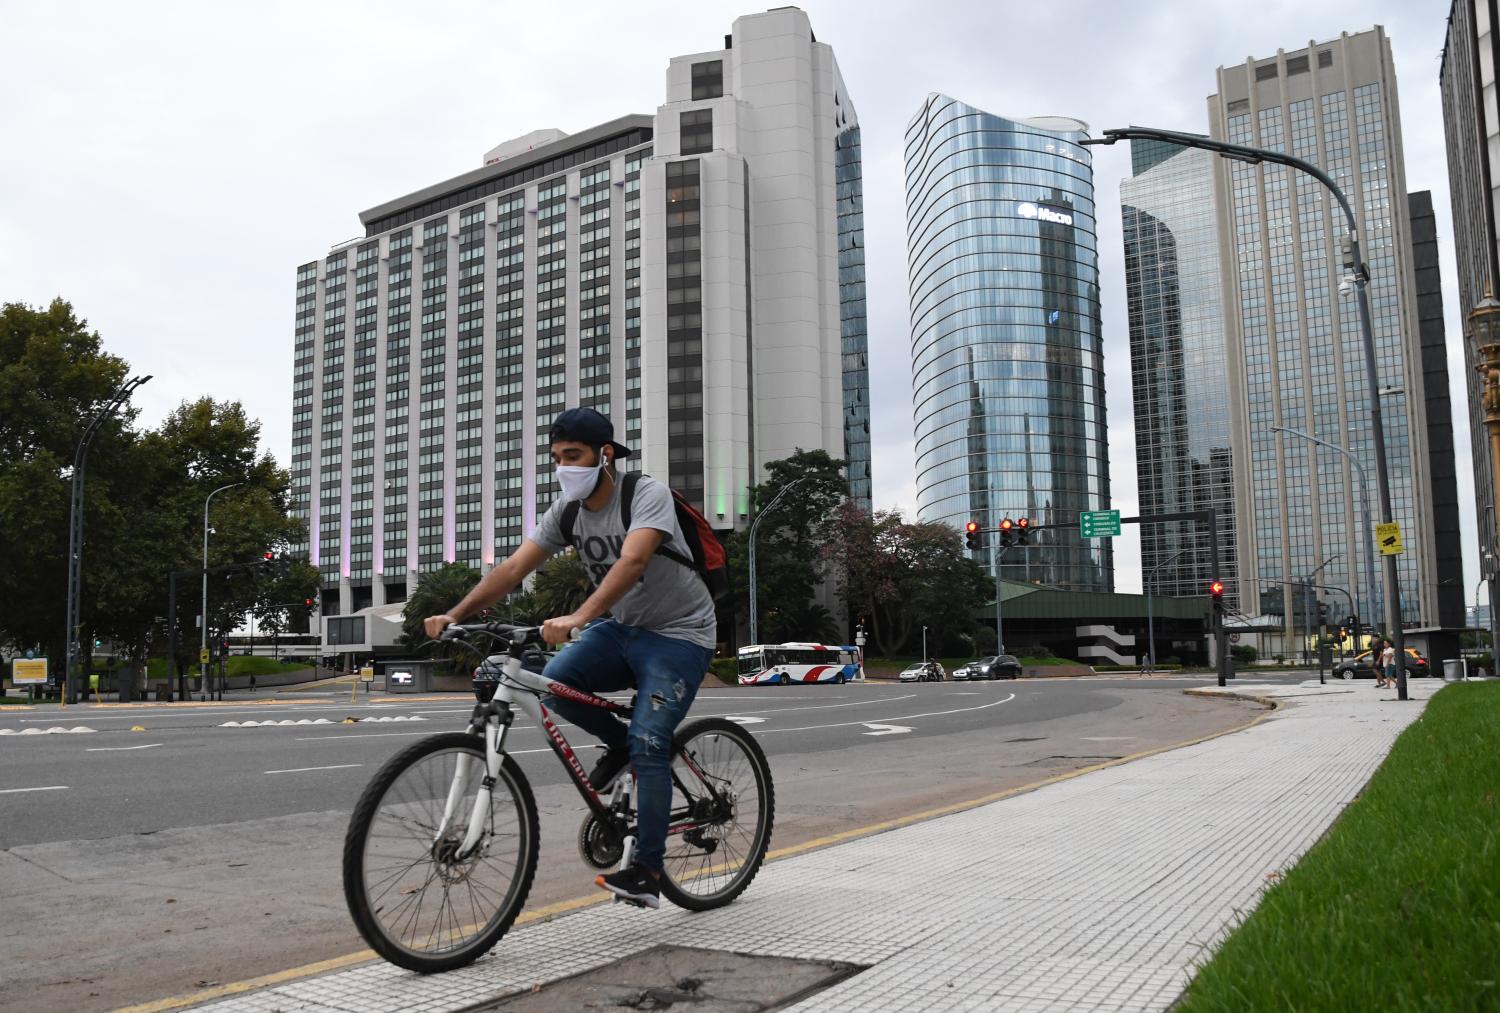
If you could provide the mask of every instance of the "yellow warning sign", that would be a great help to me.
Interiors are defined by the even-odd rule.
[[[12,668],[12,683],[17,686],[45,684],[47,680],[47,658],[27,659],[13,659]]]
[[[1383,555],[1397,555],[1404,552],[1404,548],[1398,521],[1392,521],[1375,524],[1376,539],[1379,550]]]
[[[200,664],[207,664],[210,660],[210,651],[206,648],[200,649],[199,658]]]

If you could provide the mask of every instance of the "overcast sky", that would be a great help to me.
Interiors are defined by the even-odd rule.
[[[263,423],[264,442],[284,463],[289,457],[294,267],[361,233],[357,212],[481,165],[483,152],[505,139],[545,126],[574,132],[627,113],[653,113],[663,97],[668,58],[719,47],[735,16],[762,8],[721,2],[520,4],[494,2],[201,4],[0,1],[0,111],[6,145],[0,164],[0,300],[39,304],[63,295],[137,371],[155,376],[136,396],[147,424],[202,393],[240,401]],[[1269,0],[980,2],[812,0],[803,4],[819,40],[832,45],[862,125],[876,506],[914,509],[911,391],[901,144],[905,124],[932,90],[1011,118],[1061,113],[1101,129],[1138,123],[1202,132],[1216,68],[1383,24],[1394,43],[1409,190],[1432,189],[1442,245],[1468,596],[1476,576],[1473,495],[1438,76],[1449,0]],[[1128,147],[1095,149],[1114,507],[1136,511],[1136,484],[1118,184],[1129,172]],[[1137,537],[1116,539],[1117,586],[1140,589]]]

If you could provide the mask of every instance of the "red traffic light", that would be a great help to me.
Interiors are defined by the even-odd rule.
[[[1014,526],[1014,522],[1008,517],[1002,520],[999,526],[1001,531],[1007,532],[1011,531]]]
[[[263,553],[263,557],[266,561],[270,561],[274,559],[274,553],[271,551],[267,551]]]
[[[305,598],[305,605],[311,607],[314,602],[313,598]]]
[[[1016,526],[1022,529],[1027,529],[1030,525],[1029,518],[1023,517],[1016,520]]]
[[[966,525],[965,529],[967,533],[972,534],[977,532],[978,528],[977,522],[971,520]]]
[[[1215,598],[1218,598],[1222,596],[1224,589],[1224,584],[1220,581],[1215,580],[1211,583],[1210,588],[1211,595]]]

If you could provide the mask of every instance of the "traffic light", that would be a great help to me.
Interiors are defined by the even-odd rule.
[[[1017,519],[1015,523],[1016,543],[1019,545],[1024,546],[1029,544],[1030,522],[1028,517],[1022,517]]]
[[[304,605],[308,607],[312,607],[314,603],[314,598],[309,597],[305,599]]]
[[[1007,517],[1002,519],[999,525],[1000,537],[1000,546],[1003,548],[1011,547],[1014,543],[1014,533],[1015,523],[1011,518]]]
[[[965,540],[967,549],[972,551],[980,548],[980,537],[979,526],[977,522],[970,520],[965,526]]]
[[[1224,610],[1223,596],[1224,590],[1224,584],[1218,580],[1213,580],[1210,585],[1210,596],[1213,609],[1216,614],[1222,614]]]

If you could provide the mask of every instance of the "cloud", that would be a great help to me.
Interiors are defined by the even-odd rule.
[[[155,378],[138,396],[148,423],[201,393],[242,400],[282,461],[290,447],[290,380],[295,268],[359,233],[358,211],[477,166],[483,152],[501,140],[549,125],[572,131],[659,105],[669,57],[718,47],[734,17],[759,8],[724,2],[530,5],[438,0],[417,10],[396,2],[304,4],[281,1],[240,6],[158,3],[9,4],[0,38],[0,88],[11,149],[0,165],[0,299],[39,303],[63,294],[103,333],[109,348]],[[913,508],[915,500],[902,151],[905,126],[928,92],[941,91],[1005,116],[1069,115],[1101,128],[1138,122],[1202,131],[1216,67],[1384,23],[1395,46],[1410,187],[1433,189],[1444,239],[1450,341],[1461,332],[1452,269],[1444,143],[1436,83],[1447,5],[1436,0],[1133,4],[1067,1],[1039,4],[804,1],[818,38],[833,45],[863,128],[875,504]],[[1116,182],[1129,171],[1122,147],[1101,152],[1096,164],[1112,480],[1117,505],[1130,501],[1135,466]],[[1123,538],[1115,552],[1121,587],[1128,586],[1133,547]],[[1472,567],[1474,518],[1467,497],[1464,545]],[[1463,362],[1450,366],[1462,424]]]

